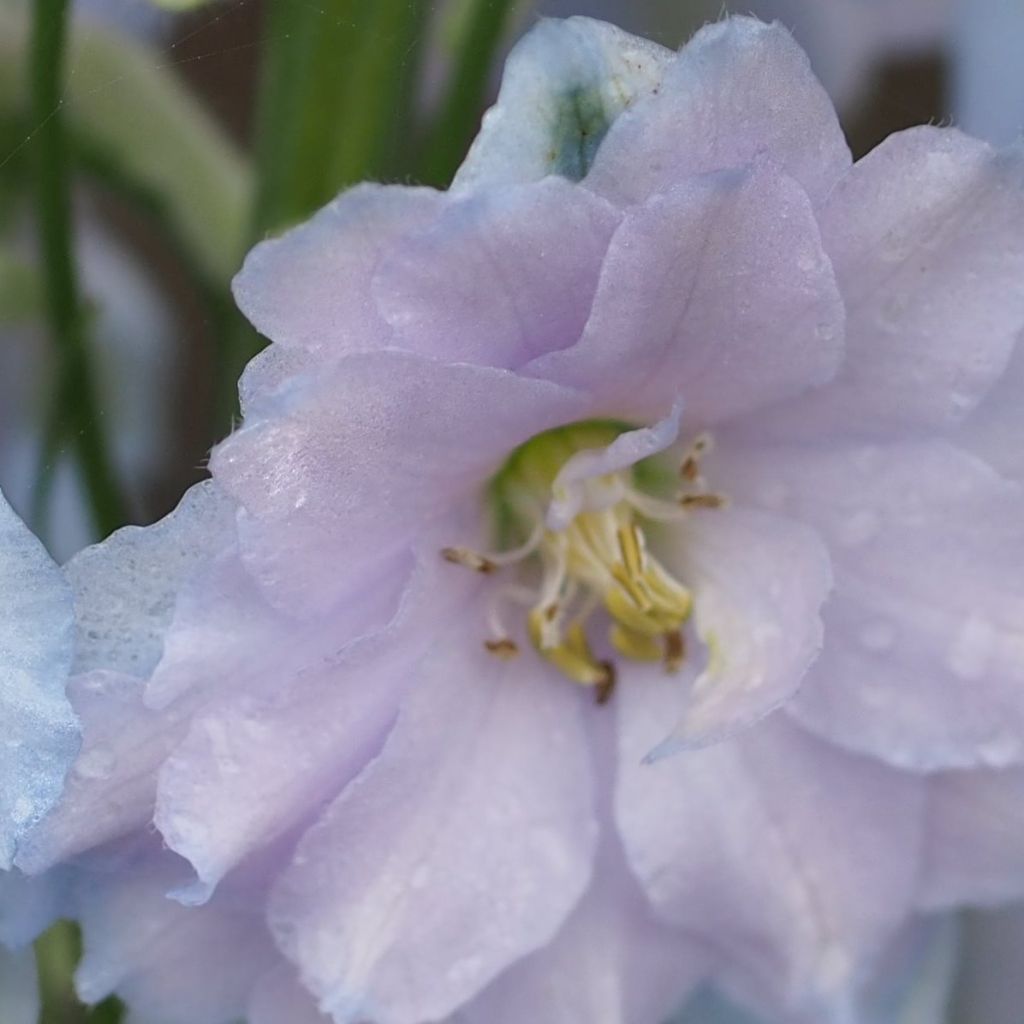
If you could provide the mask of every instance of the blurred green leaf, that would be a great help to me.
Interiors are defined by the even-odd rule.
[[[37,269],[33,266],[13,254],[0,249],[0,327],[11,326],[41,319],[43,312],[43,290]]]
[[[202,273],[226,283],[238,268],[246,247],[252,194],[252,175],[247,161],[173,71],[166,54],[102,26],[80,24],[70,42],[69,67],[74,68],[53,111],[59,108],[73,139],[149,194],[158,196]],[[0,116],[25,108],[24,90],[27,24],[17,12],[0,6]],[[43,116],[34,118],[19,147],[30,150],[42,129]],[[19,151],[0,152],[0,162],[17,159]]]
[[[417,168],[417,179],[439,187],[447,186],[462,161],[478,127],[498,49],[524,0],[465,0],[464,6],[458,10],[458,23],[451,54],[451,68],[444,94],[422,149]]]

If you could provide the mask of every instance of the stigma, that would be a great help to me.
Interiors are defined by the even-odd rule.
[[[495,552],[480,552],[460,546],[442,549],[444,559],[475,572],[495,577],[486,607],[486,649],[497,658],[513,659],[522,653],[513,631],[527,638],[533,650],[574,683],[593,688],[598,703],[607,702],[616,687],[616,659],[660,663],[668,674],[680,671],[686,659],[685,628],[693,609],[693,595],[684,582],[674,577],[650,551],[647,530],[657,522],[671,529],[685,529],[689,516],[724,506],[723,496],[707,490],[701,471],[701,458],[710,449],[710,437],[701,434],[689,446],[679,467],[674,498],[656,497],[638,485],[642,467],[634,464],[605,473],[569,474],[562,471],[575,456],[593,457],[629,428],[619,424],[585,423],[548,431],[515,451],[495,480],[490,492],[505,533],[515,533],[520,543]],[[550,509],[570,498],[571,515],[553,516]],[[509,630],[511,608],[524,628]],[[572,476],[572,495],[567,494],[566,476]],[[595,639],[601,644],[601,653],[595,653]]]

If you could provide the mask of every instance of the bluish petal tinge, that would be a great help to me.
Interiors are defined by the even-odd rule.
[[[59,797],[64,777],[79,745],[78,726],[64,693],[73,653],[72,594],[60,571],[42,546],[0,495],[0,869],[10,869],[19,842]]]
[[[553,174],[576,180],[585,176],[611,124],[628,108],[656,91],[673,54],[661,46],[629,34],[609,24],[581,17],[542,21],[515,47],[507,60],[498,101],[485,116],[477,138],[454,180],[453,191],[481,190],[507,184],[535,181]]]

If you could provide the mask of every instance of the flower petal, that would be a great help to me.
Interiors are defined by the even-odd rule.
[[[671,189],[685,176],[746,166],[764,155],[802,185],[815,204],[821,201],[850,165],[850,155],[830,99],[813,74],[805,54],[783,27],[746,17],[732,17],[702,28],[665,70],[657,94],[638,103],[614,122],[600,148],[586,185],[618,202],[631,203]]]
[[[234,506],[213,481],[204,481],[190,488],[173,512],[149,527],[128,526],[117,531],[101,543],[85,549],[69,561],[65,571],[74,593],[76,629],[75,673],[85,673],[99,668],[145,679],[161,658],[164,635],[172,618],[177,590],[187,577],[234,540]]]
[[[672,59],[671,51],[605,23],[581,16],[562,20],[541,20],[516,46],[507,59],[498,100],[486,114],[477,137],[453,183],[453,191],[539,180],[554,173],[577,181],[586,174],[609,127],[621,113],[644,96],[656,91],[666,64]]]
[[[247,1024],[330,1024],[330,1018],[320,1013],[312,996],[301,984],[293,967],[284,962],[262,976],[255,986],[246,1017]]]
[[[302,225],[252,248],[232,286],[238,306],[259,332],[285,348],[300,348],[327,355],[374,350],[391,344],[391,331],[379,315],[369,287],[381,255],[405,233],[433,222],[446,204],[446,196],[431,189],[362,184],[345,192]]]
[[[19,948],[29,944],[61,916],[65,895],[66,872],[60,871],[52,872],[42,877],[29,877],[16,870],[0,873],[0,944],[13,948]],[[0,1014],[0,1020],[6,1019]]]
[[[1002,765],[1024,760],[1024,576],[1024,490],[1004,480],[978,460],[940,441],[877,446],[742,447],[724,436],[705,468],[711,479],[741,500],[777,506],[817,528],[830,547],[836,582],[834,596],[824,610],[826,644],[789,712],[829,740],[915,770],[983,764]]]
[[[608,411],[642,423],[662,414],[680,397],[685,403],[687,427],[700,427],[789,397],[831,378],[842,359],[843,305],[807,198],[798,185],[765,166],[751,172],[694,179],[628,212],[610,244],[592,312],[580,342],[570,348],[536,359],[525,371],[603,396]]]
[[[852,433],[886,436],[959,421],[974,408],[1003,372],[1024,322],[1024,292],[1017,286],[1024,275],[1024,153],[995,154],[988,146],[954,131],[923,127],[892,136],[857,164],[833,192],[821,213],[822,239],[835,268],[847,309],[847,359],[834,383],[783,411],[777,428],[810,441]]]
[[[534,658],[504,663],[487,654],[461,627],[442,634],[411,685],[410,696],[380,757],[350,786],[299,844],[295,859],[272,895],[270,921],[283,950],[299,966],[303,980],[339,1024],[371,1018],[379,1024],[412,1024],[450,1014],[513,961],[551,940],[589,882],[594,841],[589,755],[580,717],[582,695]]]
[[[64,776],[79,744],[77,725],[64,693],[72,658],[73,630],[72,595],[58,567],[0,494],[0,692],[0,869],[10,868],[19,841],[59,797]]]
[[[929,910],[950,908],[963,905],[993,905],[1024,897],[1024,772],[1023,768],[998,770],[979,770],[938,773],[930,779],[925,828],[923,875],[918,898],[922,908]]]
[[[517,445],[545,429],[580,418],[588,406],[579,395],[543,381],[520,378],[506,371],[465,365],[443,365],[401,352],[349,356],[294,398],[291,414],[242,428],[216,449],[211,463],[216,479],[245,506],[238,519],[244,563],[260,582],[270,603],[296,617],[325,610],[346,593],[356,595],[379,570],[381,561],[404,548],[422,527],[453,508],[475,503],[486,480]]]
[[[616,836],[608,834],[602,842],[603,848],[594,882],[551,943],[512,965],[459,1014],[459,1022],[474,1024],[579,1024],[584,1021],[605,1024],[661,1024],[678,1008],[709,969],[711,953],[695,941],[658,922],[625,864]]]
[[[879,949],[905,917],[915,877],[923,803],[921,782],[869,759],[849,755],[817,739],[777,714],[734,740],[644,765],[644,755],[663,732],[665,717],[675,712],[672,689],[653,680],[639,680],[617,692],[620,738],[616,815],[630,864],[659,914],[667,921],[710,940],[733,966],[722,976],[791,1009],[812,1007],[843,995],[864,957]]]
[[[76,973],[76,987],[82,999],[92,1004],[116,993],[143,1019],[154,1024],[223,1024],[243,1017],[252,986],[278,959],[259,913],[223,902],[199,908],[184,908],[164,895],[176,878],[176,867],[155,856],[111,874],[83,874],[78,884],[78,915],[83,931],[85,953]]]
[[[679,750],[718,741],[768,714],[795,693],[822,646],[821,608],[830,591],[832,579],[827,551],[814,533],[796,522],[750,510],[728,509],[694,514],[666,565],[693,590],[696,631],[707,652],[707,663],[677,711],[678,727],[649,755],[660,758]]]
[[[577,340],[588,316],[608,243],[621,215],[604,200],[557,177],[534,184],[490,190],[452,202],[432,225],[407,237],[383,257],[373,279],[373,292],[383,317],[393,330],[395,347],[446,360],[514,368],[547,351],[566,347]]]
[[[16,861],[25,871],[41,872],[90,849],[148,827],[152,821],[158,768],[184,734],[189,708],[177,708],[161,715],[142,706],[142,681],[132,676],[98,670],[73,678],[68,694],[82,723],[84,742],[58,803],[25,840]]]
[[[212,701],[192,715],[185,738],[161,764],[155,821],[168,847],[190,862],[197,875],[195,883],[172,894],[186,904],[206,902],[223,877],[247,858],[296,829],[306,827],[378,753],[395,720],[404,691],[415,677],[417,662],[454,617],[465,616],[477,599],[481,577],[456,571],[438,556],[438,546],[427,543],[395,617],[388,625],[330,656],[308,657],[299,668],[267,655],[271,667],[266,679],[259,675]],[[297,634],[291,642],[323,645]],[[320,623],[320,634],[338,632]],[[273,746],[274,757],[267,757],[268,744]],[[273,639],[289,644],[284,635]]]

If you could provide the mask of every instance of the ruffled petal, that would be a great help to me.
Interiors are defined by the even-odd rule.
[[[204,481],[188,489],[176,509],[155,524],[147,527],[127,526],[100,543],[85,549],[69,561],[64,571],[74,593],[76,633],[74,672],[81,673],[104,669],[145,679],[161,658],[164,635],[172,619],[177,590],[190,575],[234,541],[234,505],[212,481]]]
[[[133,676],[99,670],[73,678],[68,694],[82,723],[84,742],[57,805],[27,837],[18,854],[17,863],[27,871],[38,873],[97,846],[147,828],[151,824],[156,794],[157,774],[162,763],[183,737],[191,707],[179,707],[159,714],[143,706],[141,681]]]
[[[696,632],[706,651],[706,664],[691,687],[677,687],[676,729],[648,754],[654,758],[722,739],[768,714],[795,693],[822,646],[821,607],[830,593],[832,578],[828,553],[816,534],[799,523],[751,510],[729,509],[696,513],[687,523],[665,564],[693,590]]]
[[[724,437],[705,469],[715,484],[747,501],[776,506],[816,527],[829,544],[835,576],[835,594],[824,610],[826,645],[790,710],[803,723],[831,741],[913,769],[1018,763],[1024,755],[1024,597],[1024,492],[969,455],[939,441],[880,446],[740,447]]]
[[[643,423],[664,412],[681,397],[688,428],[716,422],[789,397],[831,378],[842,357],[843,306],[807,197],[796,183],[764,166],[749,172],[696,178],[628,212],[610,244],[592,312],[580,342],[566,350],[537,358],[525,371],[600,395],[608,412]]]
[[[536,184],[489,190],[452,202],[432,226],[407,237],[383,258],[373,279],[373,293],[397,347],[445,360],[515,368],[543,353],[567,347],[578,339],[589,313],[604,255],[621,214],[606,201],[557,177]]]
[[[590,407],[579,395],[543,381],[522,378],[505,371],[459,364],[445,365],[406,354],[391,352],[347,357],[293,398],[291,414],[244,427],[216,449],[211,463],[216,479],[243,504],[239,525],[244,563],[260,582],[271,604],[296,617],[326,610],[347,593],[355,599],[383,561],[405,547],[426,524],[454,508],[474,505],[486,480],[517,445],[545,429],[581,418]]]
[[[923,127],[891,136],[857,164],[829,197],[820,220],[825,249],[831,257],[847,309],[847,360],[832,384],[786,409],[773,428],[812,442],[831,435],[865,434],[887,437],[956,422],[974,408],[1003,372],[1024,323],[1024,292],[1018,286],[1024,274],[1024,153],[996,154],[985,144],[954,131]]]
[[[923,870],[918,899],[924,910],[945,909],[962,905],[993,905],[1024,897],[1024,768],[997,770],[980,770],[939,773],[930,778],[923,849]]]
[[[614,122],[600,147],[586,185],[619,202],[636,202],[672,188],[684,176],[746,166],[764,155],[800,183],[815,203],[821,202],[849,166],[851,157],[830,99],[810,69],[809,60],[784,27],[745,17],[732,17],[701,29],[665,70],[656,95],[637,103]]]
[[[953,435],[958,443],[978,455],[1010,479],[1024,483],[1024,403],[1020,400],[1024,392],[1024,333],[1018,339],[1013,356],[1006,371],[992,390]]]
[[[442,1018],[474,995],[513,961],[550,941],[589,882],[594,843],[589,755],[581,718],[583,695],[537,660],[500,661],[487,654],[464,628],[442,634],[412,681],[410,695],[381,755],[343,794],[305,836],[271,900],[270,921],[284,952],[298,965],[303,980],[338,1023],[372,1019],[379,1024],[409,1024]]]
[[[477,137],[451,187],[456,191],[538,180],[554,173],[577,181],[587,173],[610,125],[632,104],[656,91],[665,67],[672,58],[671,51],[605,23],[581,16],[562,20],[541,20],[516,46],[507,59],[498,100],[486,114]]]
[[[405,233],[432,223],[447,203],[444,195],[431,189],[363,184],[344,192],[308,221],[277,238],[260,243],[251,250],[233,284],[233,294],[240,309],[260,333],[285,348],[299,348],[331,356],[380,349],[392,343],[391,331],[374,304],[370,284],[381,255]]]
[[[512,966],[459,1013],[460,1024],[576,1024],[662,1024],[708,972],[712,958],[706,947],[658,922],[625,865],[616,837],[607,835],[595,878],[584,897],[551,943]]]
[[[38,985],[34,952],[31,947],[14,952],[0,946],[0,1019],[6,1024],[37,1024],[40,1012]]]
[[[191,717],[187,734],[160,766],[155,822],[169,848],[189,861],[196,873],[195,883],[173,894],[185,903],[206,902],[223,877],[247,858],[315,818],[378,753],[395,720],[404,690],[415,683],[417,662],[454,619],[471,617],[482,581],[478,575],[455,571],[437,555],[438,547],[427,544],[393,622],[340,652],[307,661],[298,669],[273,661],[269,677],[215,699]]]
[[[73,646],[72,595],[58,568],[42,546],[0,495],[0,869],[10,868],[19,841],[58,798],[65,774],[79,745],[78,729],[64,692],[71,663]]]
[[[621,688],[616,696],[621,737],[615,813],[631,866],[661,917],[713,942],[727,964],[722,977],[785,1008],[810,1010],[844,998],[863,959],[879,950],[907,915],[916,875],[923,806],[923,784],[918,779],[827,745],[778,715],[733,740],[650,764],[641,763],[673,709],[671,689],[652,680]]]
[[[85,953],[76,973],[76,986],[83,1001],[93,1004],[116,992],[142,1020],[155,1024],[230,1024],[244,1015],[252,987],[279,959],[258,911],[222,901],[199,908],[184,908],[164,895],[177,877],[177,868],[155,854],[139,863],[110,874],[82,874],[78,884],[77,915],[83,931]]]

